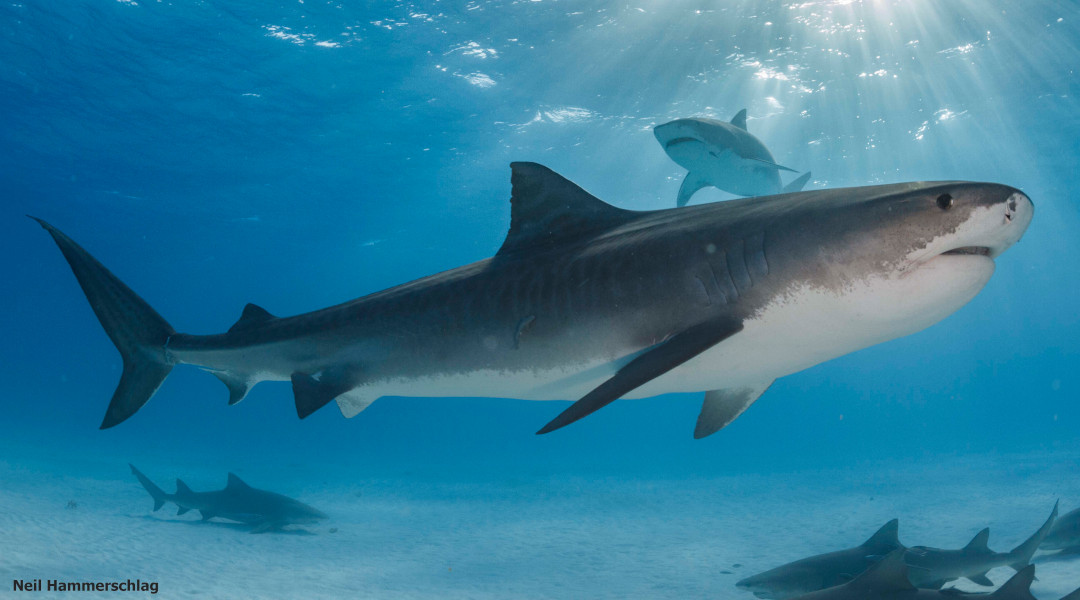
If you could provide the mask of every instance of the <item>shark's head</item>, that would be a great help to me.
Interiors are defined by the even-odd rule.
[[[739,581],[735,584],[739,588],[753,593],[756,597],[764,599],[779,599],[799,596],[815,590],[823,589],[842,582],[826,581],[826,574],[814,565],[801,565],[793,563]]]
[[[784,290],[788,297],[797,296],[811,303],[815,296],[823,298],[821,318],[837,318],[850,325],[847,330],[865,333],[882,341],[918,331],[944,318],[968,302],[985,286],[995,269],[995,259],[1021,238],[1033,216],[1033,205],[1027,196],[1012,187],[994,184],[958,182],[904,184],[847,190],[825,190],[759,200],[789,205],[767,225],[765,251],[771,268],[784,272],[793,289]]]
[[[329,516],[315,508],[298,501],[294,501],[294,503],[289,506],[288,510],[287,521],[293,524],[314,524],[322,520],[328,519]]]

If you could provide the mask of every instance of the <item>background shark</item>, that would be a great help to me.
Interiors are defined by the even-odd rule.
[[[1040,549],[1048,551],[1059,550],[1063,553],[1080,553],[1080,508],[1077,508],[1056,519],[1053,525],[1040,545]]]
[[[890,553],[903,547],[898,538],[898,519],[893,519],[884,525],[861,545],[855,547],[801,559],[744,579],[738,582],[737,587],[751,592],[759,598],[781,600],[840,585],[848,582]]]
[[[799,596],[797,600],[939,600],[967,598],[989,600],[1036,600],[1030,591],[1030,586],[1035,576],[1035,567],[1030,565],[1018,572],[998,589],[989,594],[977,593],[966,593],[954,589],[942,590],[917,589],[908,579],[909,572],[903,558],[904,550],[898,549],[882,559],[853,580],[845,584]],[[1067,596],[1064,600],[1071,600]]]
[[[813,191],[657,211],[628,211],[606,204],[545,167],[528,162],[512,165],[511,225],[496,256],[319,311],[282,319],[250,304],[230,331],[214,335],[179,334],[147,303],[65,234],[39,219],[61,249],[103,327],[124,358],[121,379],[101,426],[110,428],[131,416],[150,398],[176,364],[193,364],[213,373],[229,388],[230,404],[240,401],[257,381],[291,380],[298,414],[303,418],[335,398],[344,415],[353,417],[380,396],[472,396],[551,400],[581,398],[539,431],[544,434],[578,420],[617,399],[709,390],[693,435],[704,438],[734,420],[778,378],[865,347],[924,329],[964,306],[991,279],[997,257],[1022,237],[1033,215],[1033,204],[1020,190],[997,184],[961,182],[913,183]]]
[[[693,195],[703,187],[712,186],[731,193],[744,196],[757,196],[800,191],[810,178],[810,172],[801,175],[786,187],[782,186],[779,170],[794,171],[777,163],[763,143],[746,130],[746,110],[742,109],[729,123],[705,118],[687,118],[675,120],[655,127],[654,134],[667,154],[678,164],[688,170],[678,193],[677,206],[685,206]]]
[[[986,575],[989,570],[1001,566],[1008,566],[1018,571],[1025,568],[1053,525],[1059,510],[1056,503],[1047,521],[1030,537],[1008,553],[997,553],[988,548],[989,529],[984,529],[977,534],[966,547],[958,550],[946,550],[921,546],[910,547],[904,558],[910,568],[909,575],[913,585],[924,588],[940,588],[946,583],[955,579],[966,578],[980,585],[991,586],[992,582]]]
[[[191,510],[199,511],[204,521],[216,517],[254,525],[251,533],[259,533],[296,524],[311,524],[329,517],[325,514],[308,505],[283,495],[251,487],[234,474],[229,472],[226,487],[222,490],[206,492],[194,492],[180,480],[176,481],[176,494],[167,494],[133,466],[129,465],[132,472],[154,500],[154,511],[159,510],[167,501],[178,505],[177,515],[181,515]]]

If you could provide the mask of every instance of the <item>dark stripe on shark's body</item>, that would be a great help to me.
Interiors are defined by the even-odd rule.
[[[1019,239],[1031,218],[1031,202],[1015,189],[993,184],[938,182],[813,191],[668,210],[636,212],[610,206],[539,164],[513,163],[510,231],[496,256],[301,316],[279,317],[251,304],[226,333],[206,335],[177,334],[153,309],[72,240],[47,223],[39,221],[59,245],[100,320],[124,358],[125,372],[101,427],[117,425],[144,404],[175,364],[194,364],[214,373],[228,387],[230,403],[240,401],[259,380],[292,381],[299,416],[307,416],[334,398],[349,417],[384,395],[517,397],[531,399],[583,399],[541,431],[552,431],[620,397],[710,390],[695,435],[709,434],[733,420],[776,378],[857,349],[921,329],[959,308],[984,285],[994,258]],[[986,255],[959,255],[948,252],[963,247],[989,247]],[[946,210],[934,201],[944,194],[952,199]],[[934,270],[920,268],[933,258]]]

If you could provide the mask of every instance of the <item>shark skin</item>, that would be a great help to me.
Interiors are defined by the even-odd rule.
[[[1050,516],[1036,532],[1020,545],[1008,552],[1002,553],[994,552],[988,548],[989,528],[981,530],[964,548],[957,550],[940,549],[921,546],[910,547],[904,557],[909,570],[909,577],[914,585],[921,588],[940,589],[944,584],[956,579],[965,578],[979,585],[992,586],[992,582],[987,576],[987,572],[996,567],[1007,566],[1019,571],[1029,565],[1033,555],[1052,527],[1058,514],[1057,502]]]
[[[941,590],[916,588],[909,580],[910,571],[904,561],[904,549],[897,549],[885,557],[848,583],[798,596],[795,600],[945,600],[949,599],[992,600],[1036,600],[1029,590],[1035,575],[1035,567],[1030,565],[1019,571],[998,589],[991,593],[967,593],[953,589]]]
[[[751,592],[759,598],[771,600],[783,600],[846,583],[897,549],[904,549],[898,538],[898,519],[893,519],[884,525],[860,546],[804,558],[744,579],[736,583],[737,587]]]
[[[280,530],[289,525],[313,524],[329,516],[308,505],[283,495],[251,487],[234,474],[229,473],[226,487],[222,490],[206,492],[194,492],[178,478],[176,494],[168,494],[150,480],[134,466],[129,464],[132,472],[154,500],[154,511],[159,510],[167,501],[178,505],[177,515],[181,515],[191,510],[199,511],[204,521],[215,517],[253,525],[252,533]]]
[[[758,196],[801,191],[811,176],[808,171],[784,188],[779,174],[779,170],[794,171],[776,163],[770,152],[760,140],[748,132],[746,126],[746,110],[742,109],[730,123],[706,118],[689,118],[679,119],[654,127],[654,134],[666,153],[678,164],[688,170],[678,194],[677,207],[685,206],[698,190],[710,186],[741,196]]]
[[[619,398],[642,398],[677,392],[709,392],[694,437],[704,437],[727,425],[757,399],[773,380],[847,353],[924,329],[959,309],[978,293],[993,274],[996,258],[1022,237],[1033,215],[1032,201],[1015,188],[989,183],[937,182],[819,190],[655,211],[629,211],[606,204],[547,168],[533,163],[512,163],[511,228],[496,256],[311,313],[281,318],[251,304],[228,332],[211,335],[178,334],[152,307],[64,233],[39,219],[67,260],[100,322],[122,355],[124,368],[101,427],[112,427],[133,415],[154,393],[174,366],[189,363],[215,374],[228,387],[230,403],[238,402],[261,380],[291,381],[300,418],[335,400],[345,417],[354,416],[381,396],[513,398],[531,400],[578,400],[540,432],[563,427]]]
[[[1047,551],[1059,551],[1063,554],[1075,554],[1080,553],[1080,508],[1077,508],[1058,518],[1040,545],[1040,550]]]

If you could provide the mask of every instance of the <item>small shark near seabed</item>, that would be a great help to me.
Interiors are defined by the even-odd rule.
[[[898,548],[848,583],[796,597],[796,600],[954,600],[962,599],[975,600],[1036,600],[1029,590],[1034,577],[1035,567],[1030,565],[1018,572],[998,589],[991,593],[966,593],[954,589],[940,590],[919,589],[908,580],[909,571],[904,561],[904,550]],[[1061,600],[1074,600],[1075,591]]]
[[[1040,546],[1041,551],[1059,551],[1063,554],[1080,554],[1080,508],[1076,508],[1057,519]]]
[[[729,123],[705,118],[689,118],[679,119],[654,127],[654,134],[668,155],[678,164],[688,170],[678,193],[677,206],[684,207],[698,190],[710,186],[741,196],[759,196],[800,191],[811,177],[810,172],[805,173],[783,188],[779,170],[791,171],[795,170],[777,164],[769,151],[761,141],[746,130],[746,110],[742,109]]]
[[[986,576],[987,572],[996,567],[1007,566],[1019,571],[1028,566],[1035,552],[1052,527],[1058,513],[1058,507],[1056,503],[1053,510],[1046,522],[1034,534],[1021,544],[1007,553],[998,553],[988,549],[989,528],[983,529],[964,548],[957,550],[948,550],[919,546],[909,547],[904,558],[909,568],[910,579],[916,587],[938,589],[951,580],[965,578],[979,585],[992,586],[993,582]]]
[[[990,183],[936,182],[819,190],[640,213],[608,205],[540,164],[513,163],[510,231],[494,257],[311,313],[279,318],[250,303],[229,331],[213,335],[178,334],[152,307],[64,233],[39,219],[64,254],[100,322],[123,358],[123,371],[101,427],[112,427],[133,415],[153,395],[176,364],[194,364],[214,374],[228,387],[230,403],[240,402],[257,381],[290,380],[301,419],[335,399],[344,416],[352,417],[383,396],[518,398],[536,400],[580,399],[537,432],[547,433],[585,417],[618,399],[708,390],[694,433],[700,439],[738,418],[776,379],[859,349],[922,330],[960,309],[988,283],[998,257],[1022,237],[1034,213],[1030,198],[1012,187]]]
[[[178,505],[177,515],[181,515],[191,510],[199,511],[204,521],[217,517],[253,525],[252,533],[279,530],[288,525],[311,524],[329,517],[319,510],[296,500],[277,493],[252,488],[233,473],[229,473],[226,487],[222,490],[206,492],[194,492],[180,480],[176,481],[176,494],[167,494],[132,465],[129,465],[132,472],[154,500],[154,511],[159,510],[167,501]]]
[[[893,519],[883,526],[860,546],[801,559],[739,581],[735,586],[749,591],[759,598],[781,600],[846,583],[895,550],[903,548],[898,539],[898,519]]]

